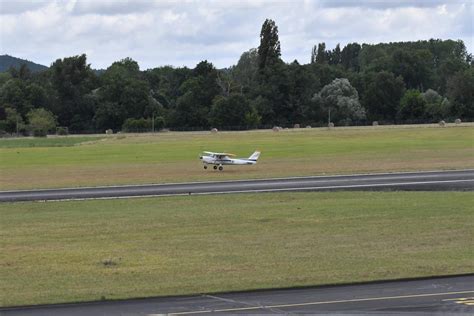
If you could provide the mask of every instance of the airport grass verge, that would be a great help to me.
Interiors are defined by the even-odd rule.
[[[102,137],[84,136],[70,136],[66,137],[36,137],[14,138],[6,138],[0,139],[0,148],[22,148],[45,147],[68,147],[78,145],[82,143],[87,142],[94,141],[102,139]]]
[[[0,139],[0,190],[154,183],[219,180],[357,173],[454,169],[474,168],[474,123],[461,126],[440,127],[428,126],[357,127],[329,129],[292,129],[275,132],[268,130],[209,133],[176,132],[139,135],[109,135],[101,138],[68,136],[40,139]],[[263,152],[256,166],[226,166],[223,172],[205,171],[197,156],[202,150],[231,152],[246,158],[257,148]]]
[[[1,306],[8,306],[186,294],[342,283],[466,273],[474,273],[474,196],[472,192],[307,192],[173,197],[83,201],[2,203],[0,207],[1,224],[0,283]]]

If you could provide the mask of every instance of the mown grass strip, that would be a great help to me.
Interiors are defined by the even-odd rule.
[[[200,196],[76,202],[22,203],[0,203],[1,228],[0,233],[0,289],[2,306],[168,295],[324,284],[463,273],[472,273],[474,269],[474,213],[472,209],[474,196],[472,192],[337,192],[323,193],[246,194],[222,196]]]
[[[327,174],[355,173],[474,168],[474,126],[444,128],[437,127],[391,128],[351,128],[330,130],[324,129],[308,129],[284,130],[279,132],[261,131],[210,133],[161,133],[154,135],[121,135],[83,143],[77,146],[66,147],[0,148],[0,190],[105,185],[175,182],[316,175]],[[231,152],[247,158],[256,148],[263,152],[257,166],[228,166],[223,172],[205,171],[197,156],[203,150]]]

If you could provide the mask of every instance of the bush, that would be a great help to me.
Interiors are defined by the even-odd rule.
[[[150,130],[151,126],[150,122],[143,118],[138,119],[130,118],[126,120],[125,121],[122,126],[122,131],[127,132],[143,132],[149,130]]]
[[[69,134],[68,129],[67,127],[58,127],[56,130],[56,134],[59,135],[67,135]]]
[[[152,130],[154,126],[154,131],[159,130],[163,128],[165,124],[165,119],[161,116],[155,117],[153,127],[152,121],[152,119],[139,118],[139,119],[130,118],[126,120],[125,121],[122,126],[122,131],[127,132],[147,132],[152,131]]]
[[[39,128],[35,128],[31,131],[33,132],[33,136],[36,137],[46,137],[47,135],[47,131],[43,129]]]
[[[156,116],[154,120],[154,129],[156,130],[154,131],[163,129],[165,125],[165,121],[164,117],[160,116]]]
[[[27,116],[29,123],[29,128],[32,132],[34,136],[43,137],[47,135],[48,131],[54,130],[56,126],[56,118],[51,112],[46,110],[42,108],[37,108],[39,109],[34,109],[28,112]]]

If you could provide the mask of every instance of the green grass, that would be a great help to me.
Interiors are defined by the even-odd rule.
[[[68,136],[66,137],[43,137],[10,138],[0,138],[0,148],[20,148],[43,147],[68,147],[78,145],[84,142],[93,141],[101,139],[103,137],[82,136],[84,137]]]
[[[11,140],[0,140],[0,174],[0,190],[100,185],[130,184],[275,177],[349,173],[474,168],[474,125],[441,128],[437,127],[390,128],[382,127],[357,128],[284,130],[280,132],[264,131],[205,133],[159,133],[155,135],[124,135],[108,137],[98,140],[94,138],[75,146],[65,147],[37,147],[5,148]],[[240,156],[248,157],[257,148],[263,152],[257,166],[233,166],[225,168],[224,172],[203,171],[197,155],[203,150],[232,152]],[[75,141],[73,137],[51,139],[55,143]],[[46,138],[37,142],[50,141]]]
[[[474,272],[474,197],[472,192],[339,192],[335,193],[287,193],[275,194],[202,196],[72,202],[0,203],[1,228],[0,233],[0,299],[2,306],[155,296],[339,283]]]

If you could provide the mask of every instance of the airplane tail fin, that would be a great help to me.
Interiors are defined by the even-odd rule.
[[[256,151],[247,159],[250,160],[255,161],[255,163],[258,159],[260,155],[260,151]]]

